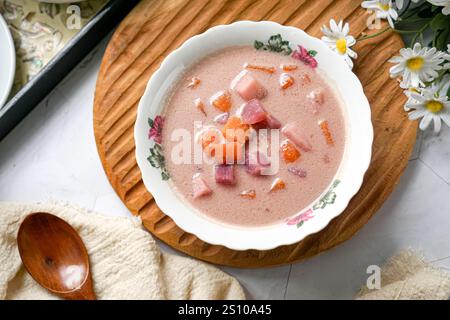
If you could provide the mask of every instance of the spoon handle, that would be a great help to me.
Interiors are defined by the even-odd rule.
[[[60,294],[61,297],[68,300],[97,300],[97,298],[93,289],[91,274],[89,272],[89,274],[86,280],[81,287],[73,291]]]

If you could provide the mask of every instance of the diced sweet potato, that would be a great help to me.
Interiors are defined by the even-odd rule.
[[[289,140],[286,140],[281,144],[280,149],[282,154],[285,161],[285,162],[290,163],[294,162],[299,159],[301,155],[299,151],[296,148]]]
[[[271,187],[270,188],[270,192],[272,192],[284,189],[286,188],[286,183],[285,185],[284,181],[279,178],[276,178],[272,183]]]
[[[228,141],[227,142],[219,144],[214,145],[215,150],[214,155],[216,162],[222,164],[229,164],[244,163],[244,145],[238,142],[234,142]]]
[[[205,108],[204,103],[200,100],[202,99],[198,98],[194,100],[194,104],[197,109],[199,110],[206,116],[207,114],[205,110]]]
[[[318,121],[323,135],[328,145],[333,145],[334,143],[334,141],[331,132],[329,128],[328,121],[324,120]]]
[[[200,84],[201,82],[201,80],[200,79],[196,77],[192,77],[191,80],[187,86],[187,87],[192,89],[193,88],[194,88]]]
[[[280,70],[281,68],[282,70],[287,72],[289,71],[293,71],[298,69],[298,66],[296,65],[289,65],[281,64],[280,66]]]
[[[234,169],[234,165],[227,165],[221,164],[223,165],[216,165],[215,168],[215,179],[216,183],[220,184],[229,185],[234,185],[236,181],[235,182]]]
[[[244,70],[233,80],[231,85],[231,89],[237,92],[241,97],[243,99],[247,101],[254,99],[263,99],[267,94],[267,90],[253,77],[251,75],[248,71]]]
[[[282,73],[279,78],[279,84],[281,88],[282,89],[284,90],[290,87],[294,84],[294,78],[288,74],[286,73]]]
[[[228,112],[231,108],[232,104],[231,99],[231,94],[227,91],[220,91],[216,93],[210,98],[210,104],[215,107],[219,110],[223,112]]]
[[[233,116],[228,119],[228,120],[222,130],[222,132],[225,138],[229,141],[236,141],[240,143],[244,144],[247,139],[248,139],[247,132],[249,128],[249,125],[245,124],[242,123],[241,119],[237,116]]]
[[[246,63],[245,65],[244,63],[244,68],[247,69],[251,69],[265,72],[270,74],[275,73],[276,69],[273,67],[269,67],[260,65],[250,64]]]
[[[312,149],[311,145],[307,136],[303,133],[301,129],[296,123],[293,122],[286,125],[282,128],[282,133],[289,139],[298,147],[302,150],[306,152],[311,151]]]
[[[222,133],[218,128],[211,126],[212,127],[207,127],[202,130],[197,134],[196,139],[197,142],[200,143],[205,153],[206,153],[210,156],[214,156],[215,152],[215,148],[214,147],[215,145],[220,143],[224,143],[224,138]]]
[[[245,190],[240,193],[240,196],[243,198],[251,199],[255,199],[256,197],[256,191],[252,189],[250,190]]]
[[[192,180],[193,194],[193,198],[195,199],[208,195],[212,193],[212,191],[209,187],[204,179],[198,174],[195,174]]]
[[[242,123],[247,124],[255,124],[263,121],[267,119],[267,114],[265,110],[260,101],[256,99],[252,99],[246,103],[241,107],[240,114],[241,119]]]

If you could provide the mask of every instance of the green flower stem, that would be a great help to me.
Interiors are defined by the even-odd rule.
[[[419,36],[421,39],[421,43],[423,46],[423,32],[430,26],[430,22],[428,22],[419,30],[417,32],[413,38],[410,44],[410,47],[413,47],[416,42]]]
[[[356,39],[356,41],[361,41],[369,39],[374,38],[386,32],[392,28],[388,27],[384,29],[379,32],[378,32],[374,34],[363,36]]]
[[[395,25],[405,23],[414,23],[428,21],[433,19],[431,18],[415,18],[413,19],[402,19],[395,22]]]
[[[400,34],[415,34],[421,31],[419,30],[404,30],[394,29],[394,31]]]
[[[392,30],[397,33],[402,34],[413,34],[415,35],[412,40],[410,46],[412,47],[420,36],[422,40],[423,38],[423,32],[430,26],[430,22],[427,22],[421,29],[417,30],[405,30],[393,29],[390,27],[388,27],[376,33],[370,35],[362,36],[356,39],[357,42],[369,39],[374,38],[388,31],[388,30]],[[422,41],[421,40],[423,46],[423,39]]]
[[[355,40],[357,41],[361,41],[369,39],[374,38],[390,30],[392,30],[400,34],[415,34],[421,31],[419,30],[404,30],[392,29],[391,27],[387,27],[379,32],[373,34],[360,37]]]

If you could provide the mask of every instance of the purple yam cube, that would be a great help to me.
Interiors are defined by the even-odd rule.
[[[229,185],[233,185],[236,183],[234,173],[234,165],[228,165],[224,164],[222,165],[216,165],[214,169],[215,171],[215,179],[216,183],[220,184]]]
[[[241,119],[243,124],[250,124],[250,125],[258,123],[263,121],[267,119],[267,114],[265,110],[260,101],[256,99],[253,99],[244,104],[243,106],[240,113]]]

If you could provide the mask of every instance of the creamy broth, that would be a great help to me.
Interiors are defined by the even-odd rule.
[[[187,70],[175,85],[164,112],[165,119],[162,137],[165,158],[174,191],[201,214],[222,223],[240,226],[263,226],[282,222],[310,204],[321,195],[331,182],[337,171],[343,157],[345,140],[345,124],[341,99],[322,75],[318,69],[314,69],[291,57],[267,51],[258,51],[250,46],[239,46],[221,50],[202,59]],[[213,121],[222,111],[211,105],[210,100],[217,92],[228,90],[231,95],[231,104],[230,115],[235,115],[246,102],[237,92],[230,89],[231,84],[238,74],[242,72],[245,64],[274,68],[271,73],[264,70],[248,69],[248,73],[264,88],[267,94],[260,101],[266,111],[284,126],[294,123],[305,135],[311,150],[305,151],[294,142],[288,139],[301,156],[291,164],[284,161],[284,153],[280,150],[279,171],[274,175],[256,176],[248,173],[243,165],[234,165],[235,185],[227,185],[216,183],[214,169],[214,164],[174,164],[170,152],[179,142],[170,140],[173,130],[182,128],[188,130],[194,137],[194,121],[200,121],[205,125],[216,126],[220,131],[224,125]],[[203,182],[211,189],[209,193],[199,197],[193,197],[193,175],[200,176]],[[280,77],[282,73],[288,74],[295,81],[292,85],[284,89],[280,87]],[[285,188],[270,192],[273,181],[277,178],[284,182]],[[255,192],[255,198],[240,196],[241,192],[250,190]],[[288,71],[282,70],[281,65],[295,65],[297,69]],[[300,169],[307,176],[293,174],[288,168]],[[206,115],[194,104],[196,100],[202,102]],[[188,86],[194,77],[201,82]],[[280,132],[281,141],[285,141],[288,136]],[[326,121],[327,129],[320,125]]]

